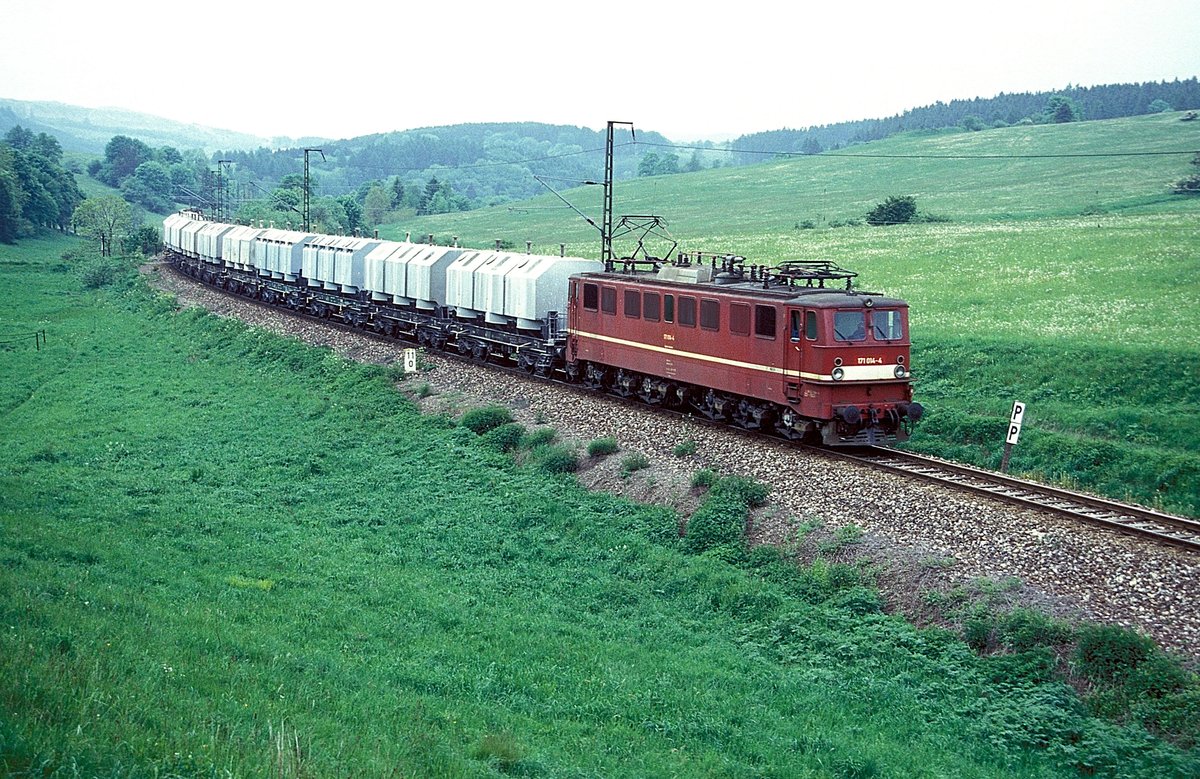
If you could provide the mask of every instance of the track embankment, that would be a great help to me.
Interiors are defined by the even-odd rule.
[[[1200,612],[1193,595],[1200,591],[1200,554],[1150,543],[1064,518],[798,450],[781,442],[734,434],[693,421],[672,419],[602,397],[568,393],[547,383],[430,355],[424,358],[432,369],[404,382],[416,401],[429,411],[457,413],[480,404],[506,404],[526,426],[554,426],[561,439],[578,442],[582,451],[592,439],[611,436],[620,443],[622,452],[595,462],[584,457],[579,479],[586,487],[619,493],[637,501],[671,504],[686,518],[700,498],[689,486],[692,474],[701,469],[745,475],[771,486],[771,502],[752,516],[752,541],[787,546],[803,557],[824,541],[823,552],[829,555],[836,528],[854,525],[864,531],[860,539],[833,552],[841,559],[868,558],[879,572],[879,584],[890,608],[919,622],[933,617],[928,592],[970,591],[996,605],[1027,605],[1067,618],[1083,618],[1138,628],[1178,653],[1200,660]],[[160,265],[146,269],[159,287],[176,295],[183,306],[198,306],[274,332],[331,348],[350,359],[386,364],[400,362],[405,345],[318,323],[208,289]],[[631,451],[647,456],[651,466],[623,478],[620,460]],[[694,453],[678,457],[676,446],[694,441]],[[815,522],[821,529],[805,536],[800,529]]]

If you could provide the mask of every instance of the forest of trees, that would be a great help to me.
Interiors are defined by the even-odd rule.
[[[92,177],[119,190],[127,201],[156,213],[165,214],[175,209],[177,203],[202,206],[211,198],[203,193],[212,188],[212,176],[208,160],[198,149],[182,152],[171,146],[163,146],[155,150],[140,140],[122,135],[116,135],[106,145],[103,160],[92,160],[86,169]]]
[[[567,188],[603,177],[605,133],[584,128],[530,123],[470,124],[374,135],[322,144],[324,159],[317,168],[321,194],[339,199],[352,193],[365,208],[367,193],[376,189],[372,212],[383,206],[380,191],[392,192],[390,208],[426,213],[438,213],[482,207],[523,199],[547,190],[535,175],[557,188]],[[277,185],[287,175],[302,171],[302,150],[292,149],[273,151],[261,149],[252,152],[224,151],[217,154],[233,162],[239,178]],[[621,179],[637,175],[640,154],[630,143],[632,139],[627,129],[618,134],[613,175]],[[638,133],[637,139],[666,144],[666,139],[656,133]]]
[[[63,168],[63,152],[57,138],[43,132],[36,134],[18,125],[8,130],[0,144],[0,242],[10,243],[43,227],[65,230],[70,224],[75,207],[85,199],[71,172]]]

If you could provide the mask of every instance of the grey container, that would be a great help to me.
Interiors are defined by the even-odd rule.
[[[255,250],[257,237],[264,231],[260,228],[245,226],[237,226],[224,237],[223,254],[223,259],[226,265],[242,270],[253,270],[256,266]]]
[[[255,259],[259,274],[294,282],[302,272],[303,247],[318,235],[294,231],[269,228],[262,231],[256,240]]]
[[[425,244],[420,246],[420,251],[406,262],[406,287],[407,297],[412,298],[417,308],[424,310],[433,310],[439,305],[448,305],[449,269],[464,253],[462,249]]]
[[[302,251],[303,272],[310,286],[320,286],[327,290],[354,293],[363,287],[365,280],[364,260],[368,253],[380,243],[376,240],[343,236],[319,235],[305,245]]]
[[[365,282],[364,289],[370,290],[373,301],[392,302],[402,305],[412,305],[415,301],[408,293],[408,264],[423,249],[422,245],[405,242],[383,241],[368,253],[364,259]]]
[[[223,239],[236,226],[224,223],[206,223],[196,234],[196,251],[200,259],[212,263],[222,263],[223,257]]]

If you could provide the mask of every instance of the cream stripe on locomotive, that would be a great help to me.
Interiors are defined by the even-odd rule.
[[[745,362],[658,346],[581,331],[569,328],[568,333],[574,336],[581,336],[609,343],[665,354],[680,356],[707,362],[760,371],[789,378],[800,378],[814,381],[835,382],[831,375],[789,370],[777,367]],[[843,377],[839,382],[873,380],[897,380],[894,364],[842,366]]]

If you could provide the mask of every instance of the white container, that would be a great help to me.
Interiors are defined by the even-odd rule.
[[[372,301],[392,302],[402,305],[410,305],[414,302],[407,292],[407,274],[409,261],[416,256],[422,246],[407,242],[383,241],[369,252],[364,259],[365,289],[371,292]]]
[[[561,322],[565,321],[568,299],[568,278],[577,273],[601,272],[604,265],[600,261],[574,257],[564,257],[540,255],[525,255],[526,261],[510,269],[507,275],[508,288],[502,314],[516,320],[518,328],[539,330],[550,311],[557,312]]]
[[[302,272],[303,264],[303,247],[318,236],[302,232],[270,228],[262,231],[256,240],[255,253],[256,266],[260,275],[268,275],[274,278],[295,281]]]
[[[244,226],[238,226],[231,230],[224,238],[223,253],[223,259],[226,265],[242,270],[253,270],[255,266],[255,242],[262,229]]]
[[[492,251],[466,250],[446,268],[446,305],[455,308],[458,317],[468,319],[477,319],[482,313],[482,299],[476,301],[476,273],[502,253]]]
[[[413,299],[417,308],[424,310],[432,310],[441,305],[448,305],[449,269],[464,253],[463,249],[421,244],[416,254],[409,259],[406,264],[407,273],[406,296]]]
[[[206,223],[196,234],[196,248],[197,256],[203,261],[213,263],[221,263],[223,259],[223,239],[230,231],[234,229],[234,225],[223,223]]]

